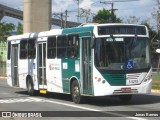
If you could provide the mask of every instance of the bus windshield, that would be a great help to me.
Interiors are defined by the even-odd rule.
[[[134,36],[136,37],[110,37],[96,38],[95,47],[95,65],[98,69],[115,70],[130,70],[145,69],[150,67],[150,62],[149,43],[149,39],[145,37],[138,37]]]

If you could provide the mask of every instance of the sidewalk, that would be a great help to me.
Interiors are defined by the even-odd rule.
[[[159,93],[160,95],[160,90],[157,90],[153,89],[152,88],[151,93]]]

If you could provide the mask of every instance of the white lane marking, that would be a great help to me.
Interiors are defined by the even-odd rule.
[[[9,93],[0,93],[5,95],[7,94],[11,94]]]
[[[31,97],[28,98],[38,101],[42,101],[56,104],[67,106],[75,108],[77,108],[85,110],[94,111],[98,111],[109,114],[117,116],[119,116],[131,119],[136,120],[148,120],[144,118],[134,117],[127,117],[127,116],[122,114],[114,113],[107,111],[105,112],[101,110],[90,108],[77,105],[73,105],[65,103],[54,101],[43,99]]]
[[[34,98],[30,99],[30,97],[25,97],[27,98],[18,98],[4,99],[0,100],[0,103],[14,103],[27,102],[45,102],[41,99],[32,99]]]

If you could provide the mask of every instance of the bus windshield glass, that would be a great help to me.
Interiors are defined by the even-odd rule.
[[[150,67],[150,62],[149,43],[149,39],[145,37],[104,37],[102,38],[96,38],[95,49],[95,66],[100,69],[113,70],[136,70],[145,69]]]

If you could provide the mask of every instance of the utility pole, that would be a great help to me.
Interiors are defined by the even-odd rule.
[[[158,34],[160,34],[160,1],[158,0],[157,1],[158,8],[157,13],[157,26]]]
[[[51,14],[54,15],[54,16],[59,18],[61,21],[61,28],[63,28],[63,13],[61,12],[59,13],[55,13]]]
[[[75,0],[77,1],[77,22],[79,23],[80,12],[79,11],[79,0]]]
[[[66,9],[65,14],[65,26],[63,27],[67,28],[67,23],[68,11]]]
[[[100,1],[100,3],[107,4],[111,4],[111,11],[110,9],[111,13],[112,17],[111,15],[111,21],[110,22],[114,23],[115,22],[114,18],[114,14],[115,10],[119,10],[118,9],[114,9],[114,4],[112,0],[112,2],[110,1],[102,1],[104,2]]]

